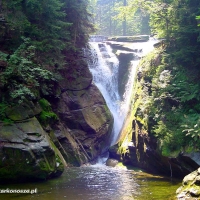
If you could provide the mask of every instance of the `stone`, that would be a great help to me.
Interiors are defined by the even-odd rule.
[[[195,161],[199,166],[200,164],[200,152],[196,151],[198,152],[184,153],[183,155],[188,157]]]
[[[197,188],[193,188],[193,187],[189,189],[189,193],[193,196],[200,196],[200,186],[197,190]]]
[[[197,173],[196,171],[193,172],[184,177],[183,182],[184,185],[188,185],[190,182],[194,181],[195,177],[196,179]]]
[[[22,104],[21,104],[11,107],[9,107],[7,108],[5,113],[7,117],[8,118],[14,121],[20,121],[25,120],[29,118],[33,117],[41,112],[42,110],[39,104],[39,103],[34,104],[31,102],[27,102]]]
[[[198,184],[199,179],[200,179],[198,174],[198,170],[195,170],[195,171],[191,173],[184,177],[182,184],[182,186],[178,188],[176,192],[177,196],[177,199],[181,200],[182,199],[189,199],[193,200],[200,199],[200,186]]]
[[[83,60],[82,59],[82,63],[80,60],[80,66],[75,66],[68,68],[63,69],[61,73],[62,73],[62,75],[63,79],[59,81],[59,84],[62,89],[62,91],[70,90],[71,91],[79,91],[85,89],[86,89],[91,85],[92,79],[92,75],[89,70],[86,63],[85,64]]]
[[[118,160],[112,159],[107,159],[106,164],[108,166],[114,167],[118,164]]]
[[[61,161],[59,157],[57,157],[52,146],[49,141],[48,137],[35,117],[34,117],[22,122],[13,124],[8,126],[2,126],[0,130],[0,153],[2,160],[0,160],[0,181],[16,181],[18,182],[23,181],[40,180],[44,180],[49,178],[57,174],[61,174],[64,169]],[[56,166],[56,162],[60,163],[59,167]]]
[[[120,153],[118,153],[118,145],[117,144],[115,145],[110,147],[109,150],[109,158],[114,159],[120,161],[122,161],[122,157]]]
[[[198,176],[200,175],[196,176],[195,183],[196,185],[200,186],[200,176]]]
[[[116,53],[117,56],[119,60],[119,66],[118,79],[118,83],[119,93],[121,97],[123,96],[125,89],[125,87],[127,83],[128,78],[129,70],[131,66],[131,60],[133,60],[134,56],[134,54],[130,52],[127,52],[118,50]]]

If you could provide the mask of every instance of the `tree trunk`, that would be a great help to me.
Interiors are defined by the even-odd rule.
[[[126,15],[124,15],[123,26],[123,36],[126,36]],[[123,6],[127,6],[127,0],[123,0]]]

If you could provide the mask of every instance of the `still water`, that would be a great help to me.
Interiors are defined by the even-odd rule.
[[[180,180],[176,180],[159,176],[155,176],[144,172],[132,170],[127,170],[119,168],[103,167],[98,167],[97,166],[93,167],[67,168],[66,169],[62,176],[56,179],[50,180],[46,182],[22,184],[0,185],[0,188],[19,189],[33,189],[37,188],[37,194],[0,194],[0,199],[7,200],[13,200],[17,199],[24,200],[93,200],[160,200],[170,200],[174,199],[176,189],[180,186]]]

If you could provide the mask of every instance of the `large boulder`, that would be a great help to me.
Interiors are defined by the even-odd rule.
[[[60,70],[61,75],[62,73],[62,78],[59,82],[59,85],[62,91],[70,90],[73,91],[78,91],[80,90],[87,89],[90,85],[92,81],[92,74],[91,74],[85,61],[82,59],[77,58],[76,63],[77,64],[72,63],[71,66],[65,68]]]
[[[0,153],[1,157],[0,164],[0,181],[18,181],[45,180],[51,177],[60,175],[64,169],[60,157],[56,155],[55,150],[50,141],[47,134],[45,132],[38,121],[35,117],[19,122],[8,125],[1,125],[0,132]]]
[[[182,186],[178,188],[176,192],[178,200],[183,200],[188,199],[193,200],[200,199],[200,168],[197,168],[199,169],[191,173],[184,177],[182,184]]]

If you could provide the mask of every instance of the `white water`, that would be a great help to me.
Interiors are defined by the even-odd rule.
[[[92,59],[88,62],[90,70],[93,76],[93,80],[95,84],[99,89],[103,95],[110,110],[114,118],[114,122],[112,134],[112,138],[111,145],[115,144],[119,138],[122,127],[127,114],[129,109],[131,94],[133,86],[134,80],[135,75],[138,63],[139,63],[139,59],[132,61],[130,66],[129,75],[123,98],[121,99],[118,92],[118,71],[119,63],[117,58],[110,47],[110,46],[105,43],[94,42],[90,42],[91,47]],[[137,43],[132,43],[132,49],[142,49],[141,53],[135,53],[138,57],[142,57],[148,53],[153,50],[153,46],[156,42],[155,40],[151,40],[147,42]]]

